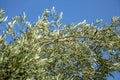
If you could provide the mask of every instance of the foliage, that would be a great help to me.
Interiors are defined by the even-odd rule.
[[[106,80],[108,75],[109,76],[113,76],[112,72],[116,71],[120,72],[120,21],[120,17],[113,17],[110,24],[109,25],[105,25],[101,27],[99,27],[96,25],[102,21],[98,20],[92,24],[88,24],[85,20],[82,22],[75,24],[63,25],[61,22],[62,17],[62,13],[61,12],[58,16],[57,14],[54,7],[51,11],[45,10],[41,18],[39,18],[37,22],[32,25],[25,19],[26,17],[25,13],[22,14],[24,15],[14,17],[11,22],[8,22],[6,31],[0,36],[0,80],[17,80],[15,79],[24,80],[77,80]],[[0,24],[6,22],[7,18],[3,17],[4,10],[0,10]]]

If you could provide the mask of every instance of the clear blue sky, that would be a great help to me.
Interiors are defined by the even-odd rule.
[[[76,22],[84,21],[82,20],[86,19],[88,23],[92,23],[93,22],[97,19],[103,19],[103,23],[108,24],[113,16],[120,16],[120,0],[1,0],[0,3],[0,8],[1,8],[7,11],[6,12],[5,16],[8,16],[10,18],[14,16],[19,15],[23,12],[25,12],[27,16],[27,20],[33,23],[33,22],[37,21],[38,16],[41,16],[42,12],[47,8],[47,9],[51,9],[54,5],[58,13],[62,11],[63,13],[63,20],[62,18],[63,23],[68,24],[73,22],[77,23]],[[116,73],[114,73],[115,75],[115,79],[111,78],[107,79],[110,80],[120,80],[120,74]]]

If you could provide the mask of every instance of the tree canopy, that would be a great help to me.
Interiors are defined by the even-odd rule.
[[[3,15],[5,11],[1,9],[0,12],[0,25],[2,24],[6,24],[7,26],[5,31],[1,30],[0,39],[0,80],[13,80],[17,79],[22,80],[106,80],[108,76],[112,76],[113,78],[112,72],[116,71],[120,72],[120,17],[115,16],[111,19],[111,23],[102,26],[98,26],[96,25],[100,24],[101,20],[96,20],[96,22],[89,24],[84,20],[83,22],[64,25],[61,21],[62,17],[62,13],[58,14],[56,12],[54,8],[54,6],[50,11],[46,9],[43,13],[34,24],[29,23],[31,22],[26,21],[26,16],[24,12],[21,16],[16,16],[11,19],[11,22],[7,22],[7,17],[4,17]]]

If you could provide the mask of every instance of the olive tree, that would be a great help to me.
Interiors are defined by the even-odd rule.
[[[111,23],[106,25],[100,26],[96,25],[100,24],[101,20],[96,20],[96,22],[89,24],[84,20],[83,22],[75,23],[64,25],[61,21],[62,17],[62,13],[58,14],[56,12],[54,7],[50,11],[46,9],[43,13],[34,24],[29,23],[31,22],[26,21],[26,16],[24,12],[21,16],[12,17],[11,22],[7,22],[7,17],[3,17],[4,11],[5,10],[0,9],[0,24],[6,24],[6,30],[2,33],[0,35],[0,79],[3,80],[13,80],[17,79],[22,80],[106,80],[108,76],[112,76],[112,72],[116,71],[120,72],[120,17],[115,16],[111,19]],[[1,33],[3,30],[0,31]]]

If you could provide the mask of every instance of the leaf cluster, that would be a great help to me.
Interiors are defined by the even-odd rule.
[[[6,31],[4,31],[4,33],[0,35],[0,79],[3,80],[13,80],[17,79],[24,80],[75,80],[106,80],[108,76],[113,76],[112,72],[116,71],[120,72],[120,32],[120,17],[113,17],[110,24],[109,25],[105,25],[101,27],[97,27],[97,24],[102,21],[101,20],[97,20],[94,24],[89,24],[85,21],[75,24],[63,25],[61,21],[62,17],[62,13],[61,12],[58,16],[57,14],[54,7],[52,7],[54,8],[50,11],[46,9],[43,14],[42,17],[38,19],[38,21],[33,24],[29,24],[31,23],[25,20],[26,16],[24,12],[23,15],[14,17],[11,22],[8,22]],[[7,19],[3,17],[4,10],[0,10],[0,24],[5,22],[6,20]],[[7,40],[6,41],[7,35],[11,35],[12,39]],[[49,18],[53,20],[49,21]]]

